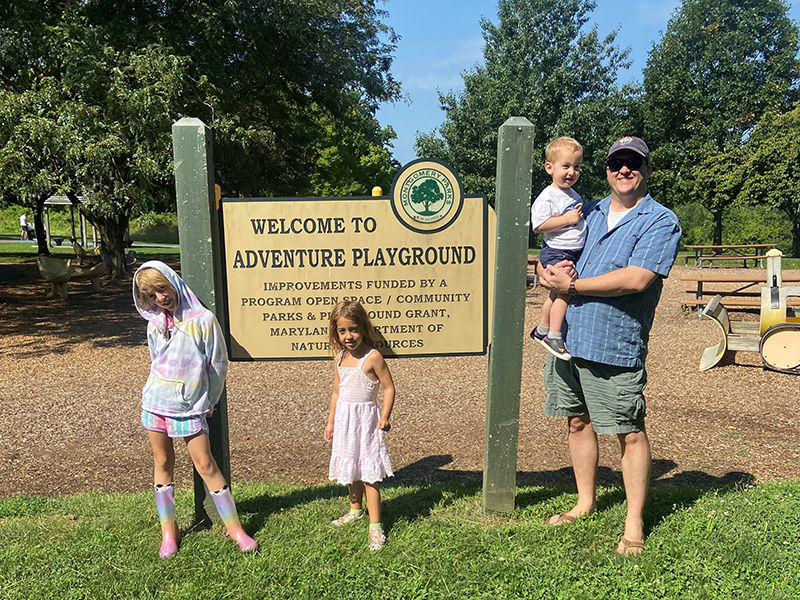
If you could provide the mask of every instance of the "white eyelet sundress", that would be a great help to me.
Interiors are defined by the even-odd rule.
[[[393,474],[386,448],[384,431],[377,429],[380,413],[377,401],[380,383],[369,379],[363,370],[363,364],[371,352],[378,351],[373,349],[364,355],[355,367],[341,367],[343,351],[336,357],[339,379],[339,393],[335,408],[332,450],[329,472],[329,479],[346,485],[359,480],[368,483],[378,482]]]

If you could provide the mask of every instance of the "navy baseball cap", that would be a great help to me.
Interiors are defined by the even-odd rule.
[[[619,139],[612,144],[607,154],[607,158],[616,152],[623,150],[629,150],[641,155],[649,164],[649,149],[646,144],[641,138],[628,136]]]

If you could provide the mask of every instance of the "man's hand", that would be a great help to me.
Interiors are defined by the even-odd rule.
[[[550,265],[542,270],[540,277],[540,284],[544,287],[560,294],[564,294],[568,293],[570,282],[575,279],[577,274],[573,264],[569,261],[562,261],[554,265]]]

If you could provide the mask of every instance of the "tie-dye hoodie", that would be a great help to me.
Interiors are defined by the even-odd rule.
[[[218,402],[224,388],[228,365],[227,349],[221,328],[213,313],[204,307],[187,285],[170,267],[159,261],[147,261],[138,269],[155,268],[165,276],[177,291],[178,305],[173,315],[175,328],[172,336],[166,336],[167,319],[163,309],[155,305],[144,309],[139,303],[135,276],[133,286],[133,298],[138,312],[148,321],[147,337],[151,360],[150,374],[142,392],[142,404],[144,409],[153,413],[166,416],[187,416],[203,414],[212,408]]]

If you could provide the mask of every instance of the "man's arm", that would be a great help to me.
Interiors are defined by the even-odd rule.
[[[647,269],[636,266],[629,266],[594,277],[575,279],[574,286],[577,294],[604,297],[613,297],[642,292],[650,286],[659,275]],[[550,266],[543,270],[540,276],[540,283],[545,287],[562,294],[569,293],[571,277],[561,269]]]

